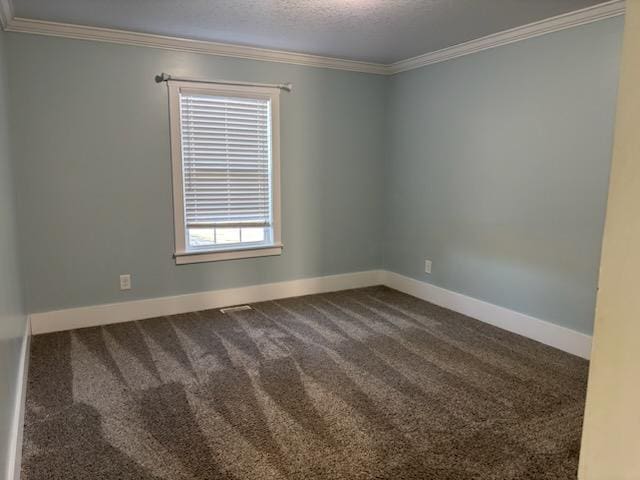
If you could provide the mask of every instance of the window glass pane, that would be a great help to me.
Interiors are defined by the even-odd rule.
[[[240,243],[240,228],[216,228],[216,243],[219,244]]]
[[[193,247],[207,246],[215,244],[215,228],[189,228],[189,245]]]
[[[241,233],[242,242],[263,242],[265,239],[265,232],[264,228],[260,227],[243,227]]]
[[[269,230],[262,227],[219,227],[215,228],[188,228],[188,241],[189,247],[194,248],[208,247],[228,244],[261,243],[267,241],[270,237]]]

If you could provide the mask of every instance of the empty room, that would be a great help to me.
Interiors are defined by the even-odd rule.
[[[0,0],[0,480],[640,480],[640,0]]]

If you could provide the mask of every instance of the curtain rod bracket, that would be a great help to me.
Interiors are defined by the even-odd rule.
[[[250,86],[257,87],[277,88],[283,90],[290,92],[293,90],[293,86],[290,82],[282,84],[266,84],[258,83],[238,82],[215,80],[206,80],[187,78],[175,78],[164,72],[155,76],[156,83],[159,83],[171,81],[180,81],[198,83],[220,84],[225,85]]]

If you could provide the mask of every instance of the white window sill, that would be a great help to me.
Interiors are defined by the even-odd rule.
[[[241,247],[236,246],[228,249],[220,249],[205,251],[177,252],[174,256],[177,265],[185,264],[209,262],[239,259],[269,256],[276,256],[282,254],[283,244],[268,245]]]

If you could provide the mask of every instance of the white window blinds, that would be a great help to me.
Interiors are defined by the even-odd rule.
[[[179,100],[181,139],[185,226],[189,228],[235,226],[270,226],[272,221],[271,202],[271,105],[270,99],[231,97],[181,92]]]

